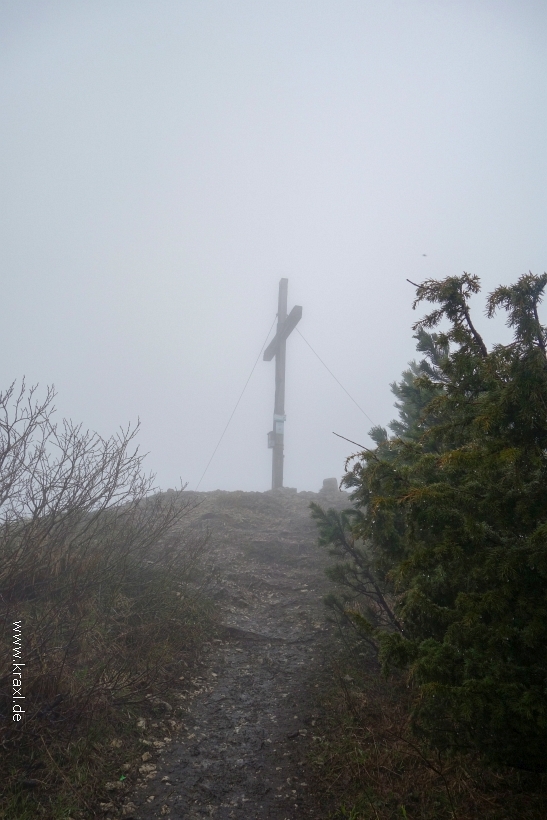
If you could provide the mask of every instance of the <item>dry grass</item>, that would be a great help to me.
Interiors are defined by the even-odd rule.
[[[324,723],[322,733],[316,737],[312,751],[312,763],[317,775],[317,784],[327,799],[339,807],[332,817],[356,820],[391,820],[397,818],[419,818],[423,820],[516,820],[543,820],[547,815],[547,778],[513,770],[486,768],[476,757],[445,757],[429,748],[412,734],[410,726],[411,694],[402,677],[385,679],[368,658],[360,665],[346,660],[334,669],[337,685],[330,685],[321,705]]]
[[[119,510],[95,520],[93,544],[76,545],[77,535],[71,540],[70,558],[59,547],[48,555],[48,541],[28,542],[24,560],[17,555],[19,570],[3,555],[4,590],[8,590],[1,634],[2,658],[0,669],[2,721],[0,738],[6,753],[2,759],[3,796],[0,807],[6,817],[62,817],[82,807],[90,818],[95,816],[92,796],[96,783],[104,777],[105,768],[117,765],[112,749],[105,756],[105,742],[136,722],[136,716],[149,709],[148,696],[165,695],[213,628],[205,598],[200,564],[206,545],[205,539],[166,529],[176,510],[155,499],[132,508]],[[22,684],[26,714],[23,723],[12,722],[10,694],[11,624],[15,619],[22,623]],[[155,539],[163,528],[159,545]],[[32,574],[31,566],[41,568]]]

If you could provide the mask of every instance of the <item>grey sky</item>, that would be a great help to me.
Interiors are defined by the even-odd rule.
[[[297,1],[117,0],[113,2],[27,2],[0,2],[0,229],[2,300],[0,388],[25,375],[29,383],[56,384],[58,412],[106,435],[130,420],[142,419],[141,443],[162,487],[173,486],[180,477],[195,486],[227,421],[275,315],[278,279],[289,278],[289,306],[303,304],[302,333],[374,421],[386,424],[394,414],[389,386],[414,354],[411,326],[413,290],[407,281],[467,272],[479,274],[486,291],[531,269],[536,274],[547,269],[547,51],[547,6],[542,2]],[[325,476],[342,476],[344,459],[353,449],[330,431],[367,443],[368,422],[323,369],[296,333],[288,341],[285,485],[317,490]],[[264,490],[270,486],[271,455],[265,444],[273,410],[273,363],[260,362],[201,488]],[[508,338],[501,319],[484,336]],[[487,328],[478,299],[478,325]]]

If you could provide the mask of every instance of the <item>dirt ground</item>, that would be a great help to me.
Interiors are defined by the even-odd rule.
[[[140,784],[125,806],[124,816],[144,820],[166,817],[176,820],[210,817],[225,820],[327,818],[329,807],[318,805],[308,781],[306,758],[316,732],[315,693],[319,674],[336,648],[336,637],[326,619],[322,599],[330,585],[323,572],[329,558],[317,544],[317,530],[308,513],[311,499],[325,506],[347,507],[349,503],[346,493],[298,493],[284,490],[266,493],[220,492],[195,494],[201,503],[195,514],[199,523],[211,530],[213,556],[217,572],[215,595],[223,625],[219,637],[207,645],[198,677],[181,681],[178,704],[164,704],[167,711],[183,705],[182,722],[172,720],[147,727]],[[161,736],[169,722],[173,729],[165,736]]]

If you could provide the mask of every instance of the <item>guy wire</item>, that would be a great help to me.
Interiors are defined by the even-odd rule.
[[[374,425],[376,424],[351,395],[348,391],[335,375],[332,372],[311,345],[302,334],[297,326],[295,329],[314,354],[319,360],[325,368],[342,389],[350,399],[357,407],[364,416]]]
[[[195,491],[197,491],[215,455],[227,430],[250,380],[265,347],[273,327],[277,319],[277,314],[276,314],[265,340],[256,359],[249,375],[223,431],[213,452],[199,480]]]

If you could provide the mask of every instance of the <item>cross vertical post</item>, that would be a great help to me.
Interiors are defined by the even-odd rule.
[[[272,489],[283,487],[283,464],[284,456],[285,386],[286,340],[280,338],[275,357],[275,385],[274,418],[273,428],[274,432],[274,443],[272,455]],[[281,279],[279,285],[277,335],[285,323],[287,315],[288,279]]]
[[[302,306],[295,306],[287,316],[288,279],[282,278],[279,284],[277,327],[276,335],[264,353],[264,360],[269,361],[275,356],[275,392],[273,429],[268,435],[268,443],[272,451],[272,489],[283,488],[284,437],[285,407],[285,375],[286,353],[286,340],[302,316]]]

